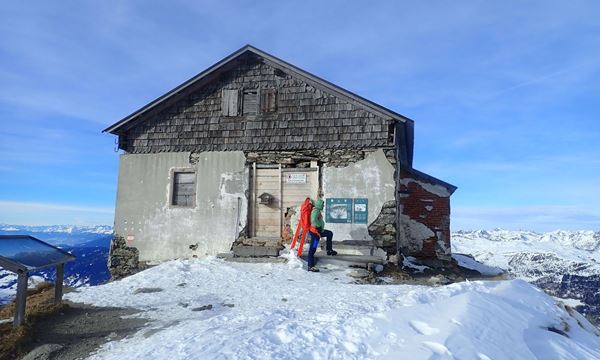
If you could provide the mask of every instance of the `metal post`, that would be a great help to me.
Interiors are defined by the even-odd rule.
[[[63,291],[64,269],[64,263],[61,263],[57,265],[56,269],[55,290],[54,304],[59,304],[62,300]]]
[[[17,288],[16,305],[13,326],[15,328],[19,327],[23,323],[25,319],[25,314],[27,295],[27,290],[28,272],[19,272],[18,275]]]

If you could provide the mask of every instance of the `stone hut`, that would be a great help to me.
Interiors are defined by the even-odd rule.
[[[323,195],[326,200],[325,219],[336,240],[351,244],[371,243],[379,253],[388,256],[398,254],[445,262],[450,260],[450,197],[456,187],[413,168],[414,121],[248,45],[240,49],[189,80],[104,130],[118,137],[118,148],[124,150],[120,157],[114,233],[124,246],[135,248],[140,261],[151,262],[183,257],[214,255],[247,245],[251,255],[269,254],[271,249],[290,239],[296,228],[299,206],[305,198]]]

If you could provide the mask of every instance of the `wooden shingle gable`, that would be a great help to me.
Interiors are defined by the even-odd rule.
[[[288,73],[292,73],[317,86],[337,94],[339,96],[345,97],[365,107],[381,113],[399,121],[413,121],[413,120],[353,93],[317,76],[310,73],[250,45],[246,45],[180,85],[124,118],[103,130],[103,132],[108,132],[116,135],[119,133],[119,129],[131,121],[135,120],[140,116],[170,99],[182,94],[189,88],[206,80],[212,80],[215,75],[240,59],[244,55],[252,54],[261,58],[275,66],[278,72]]]
[[[222,65],[219,69],[179,90],[177,94],[164,99],[160,103],[125,121],[116,124],[107,130],[119,134],[119,147],[130,153],[149,153],[171,151],[284,150],[315,148],[346,148],[389,147],[394,145],[394,138],[390,136],[390,128],[413,120],[398,117],[352,98],[322,83],[308,78],[293,68],[284,68],[280,65],[251,51],[247,51]],[[244,108],[244,92],[251,95],[245,101],[259,101],[251,107]]]

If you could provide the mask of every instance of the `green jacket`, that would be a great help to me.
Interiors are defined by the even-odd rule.
[[[324,204],[323,200],[321,199],[316,199],[314,207],[311,213],[311,225],[317,229],[319,231],[323,230],[325,225],[321,211],[323,210]]]

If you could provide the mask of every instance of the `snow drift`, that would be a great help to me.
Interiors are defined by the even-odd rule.
[[[592,326],[576,312],[569,312],[540,290],[521,280],[459,283],[441,287],[401,285],[357,285],[341,270],[325,270],[318,274],[306,272],[293,256],[288,264],[253,264],[231,263],[213,259],[167,262],[122,280],[95,287],[81,288],[64,296],[69,300],[102,306],[132,307],[142,311],[136,316],[151,319],[147,326],[132,337],[106,344],[91,358],[100,359],[149,358],[190,359],[444,359],[584,359],[600,358],[600,338]]]

